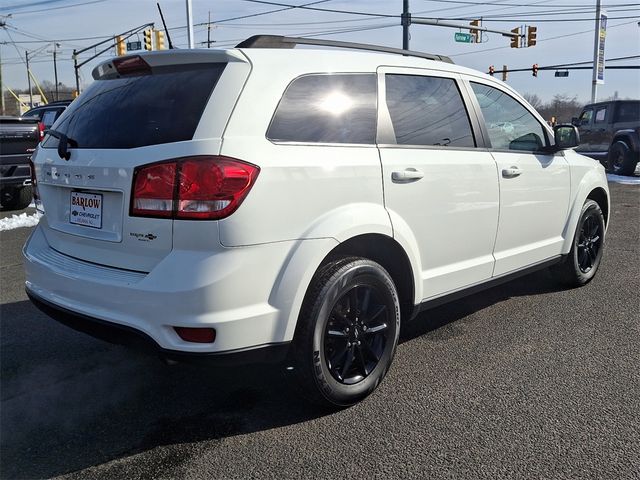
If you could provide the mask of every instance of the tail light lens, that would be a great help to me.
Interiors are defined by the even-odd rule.
[[[134,175],[130,215],[137,216],[184,219],[194,219],[211,220],[224,218],[232,214],[240,205],[252,187],[259,172],[259,167],[236,159],[222,156],[196,156],[138,167]]]
[[[45,133],[45,126],[43,122],[38,122],[39,141],[40,142],[44,139]]]

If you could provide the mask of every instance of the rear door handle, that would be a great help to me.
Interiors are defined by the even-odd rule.
[[[513,178],[518,176],[521,175],[522,171],[517,167],[515,166],[511,166],[513,167],[506,168],[502,170],[502,176],[505,178]]]
[[[392,181],[399,183],[406,183],[416,181],[421,179],[425,176],[423,172],[414,168],[408,168],[403,171],[396,171],[392,172]]]

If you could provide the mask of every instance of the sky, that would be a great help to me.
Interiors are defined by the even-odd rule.
[[[456,43],[453,36],[459,29],[412,24],[410,49],[448,55],[458,64],[486,72],[488,67],[529,68],[536,62],[540,66],[592,61],[594,38],[595,0],[487,0],[409,0],[412,15],[468,24],[471,18],[483,18],[484,27],[507,31],[524,24],[537,26],[538,45],[529,48],[509,49],[509,39],[494,33],[484,34],[481,44]],[[155,22],[156,29],[162,26],[155,0],[0,0],[0,24],[6,24],[0,31],[0,49],[3,83],[13,89],[27,87],[27,76],[24,62],[25,50],[30,52],[32,73],[38,81],[54,81],[53,44],[58,43],[58,80],[69,86],[75,85],[72,52],[148,22]],[[247,0],[192,0],[194,24],[206,23],[211,14],[213,47],[229,47],[254,34],[311,35],[317,38],[370,43],[400,48],[402,44],[402,29],[399,18],[329,12],[294,8],[235,20],[229,19],[286,8]],[[603,8],[610,14],[604,54],[607,59],[640,55],[640,4],[626,0],[602,0]],[[591,70],[570,71],[568,78],[556,78],[553,71],[541,71],[536,79],[530,72],[510,73],[507,82],[521,93],[536,94],[546,102],[558,94],[565,94],[587,104],[591,95]],[[398,16],[402,10],[402,0],[316,0],[313,8]],[[605,71],[605,84],[598,87],[598,99],[604,99],[616,94],[621,98],[640,98],[640,70],[610,70]],[[180,48],[187,48],[186,0],[159,0],[174,44]],[[84,86],[92,81],[91,71],[95,65],[116,54],[112,47],[108,52],[81,68],[81,79]],[[206,48],[207,25],[195,26],[195,47]],[[276,3],[295,5],[309,4],[314,0],[271,0]],[[610,64],[640,65],[640,58]],[[91,56],[91,51],[80,56],[81,61]],[[108,47],[108,42],[92,52]]]

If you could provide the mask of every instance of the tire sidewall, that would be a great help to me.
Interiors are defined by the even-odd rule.
[[[594,277],[598,269],[603,255],[606,239],[604,216],[601,209],[597,203],[592,200],[588,200],[583,206],[574,237],[571,253],[571,259],[576,278],[579,284],[586,284]],[[578,259],[578,245],[580,238],[580,232],[583,224],[586,218],[593,215],[598,220],[602,234],[602,238],[595,262],[590,270],[585,273],[580,269]]]
[[[314,306],[312,318],[314,322],[312,341],[313,369],[314,377],[317,387],[327,401],[336,405],[345,406],[355,403],[366,396],[377,387],[387,372],[395,353],[400,330],[400,313],[399,302],[395,286],[388,273],[380,266],[373,262],[362,260],[342,267],[329,279],[319,295]],[[392,312],[389,321],[390,330],[385,351],[375,368],[364,380],[352,385],[345,385],[334,379],[328,368],[324,350],[324,333],[332,311],[337,301],[348,291],[356,285],[369,285],[374,287],[381,295],[387,305],[388,311]]]

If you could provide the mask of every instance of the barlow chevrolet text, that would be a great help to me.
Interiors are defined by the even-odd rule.
[[[45,214],[24,248],[27,294],[38,307],[61,322],[105,339],[145,346],[170,359],[205,357],[215,362],[288,361],[308,396],[320,403],[343,407],[361,400],[378,386],[391,364],[402,323],[411,321],[422,310],[537,269],[551,267],[561,281],[578,287],[593,279],[602,257],[609,212],[609,194],[603,166],[571,150],[580,142],[574,125],[550,127],[516,91],[489,76],[453,64],[447,57],[361,45],[326,42],[325,48],[289,49],[308,40],[258,35],[231,49],[153,52],[106,61],[93,70],[94,83],[64,111],[34,155],[36,204]]]

